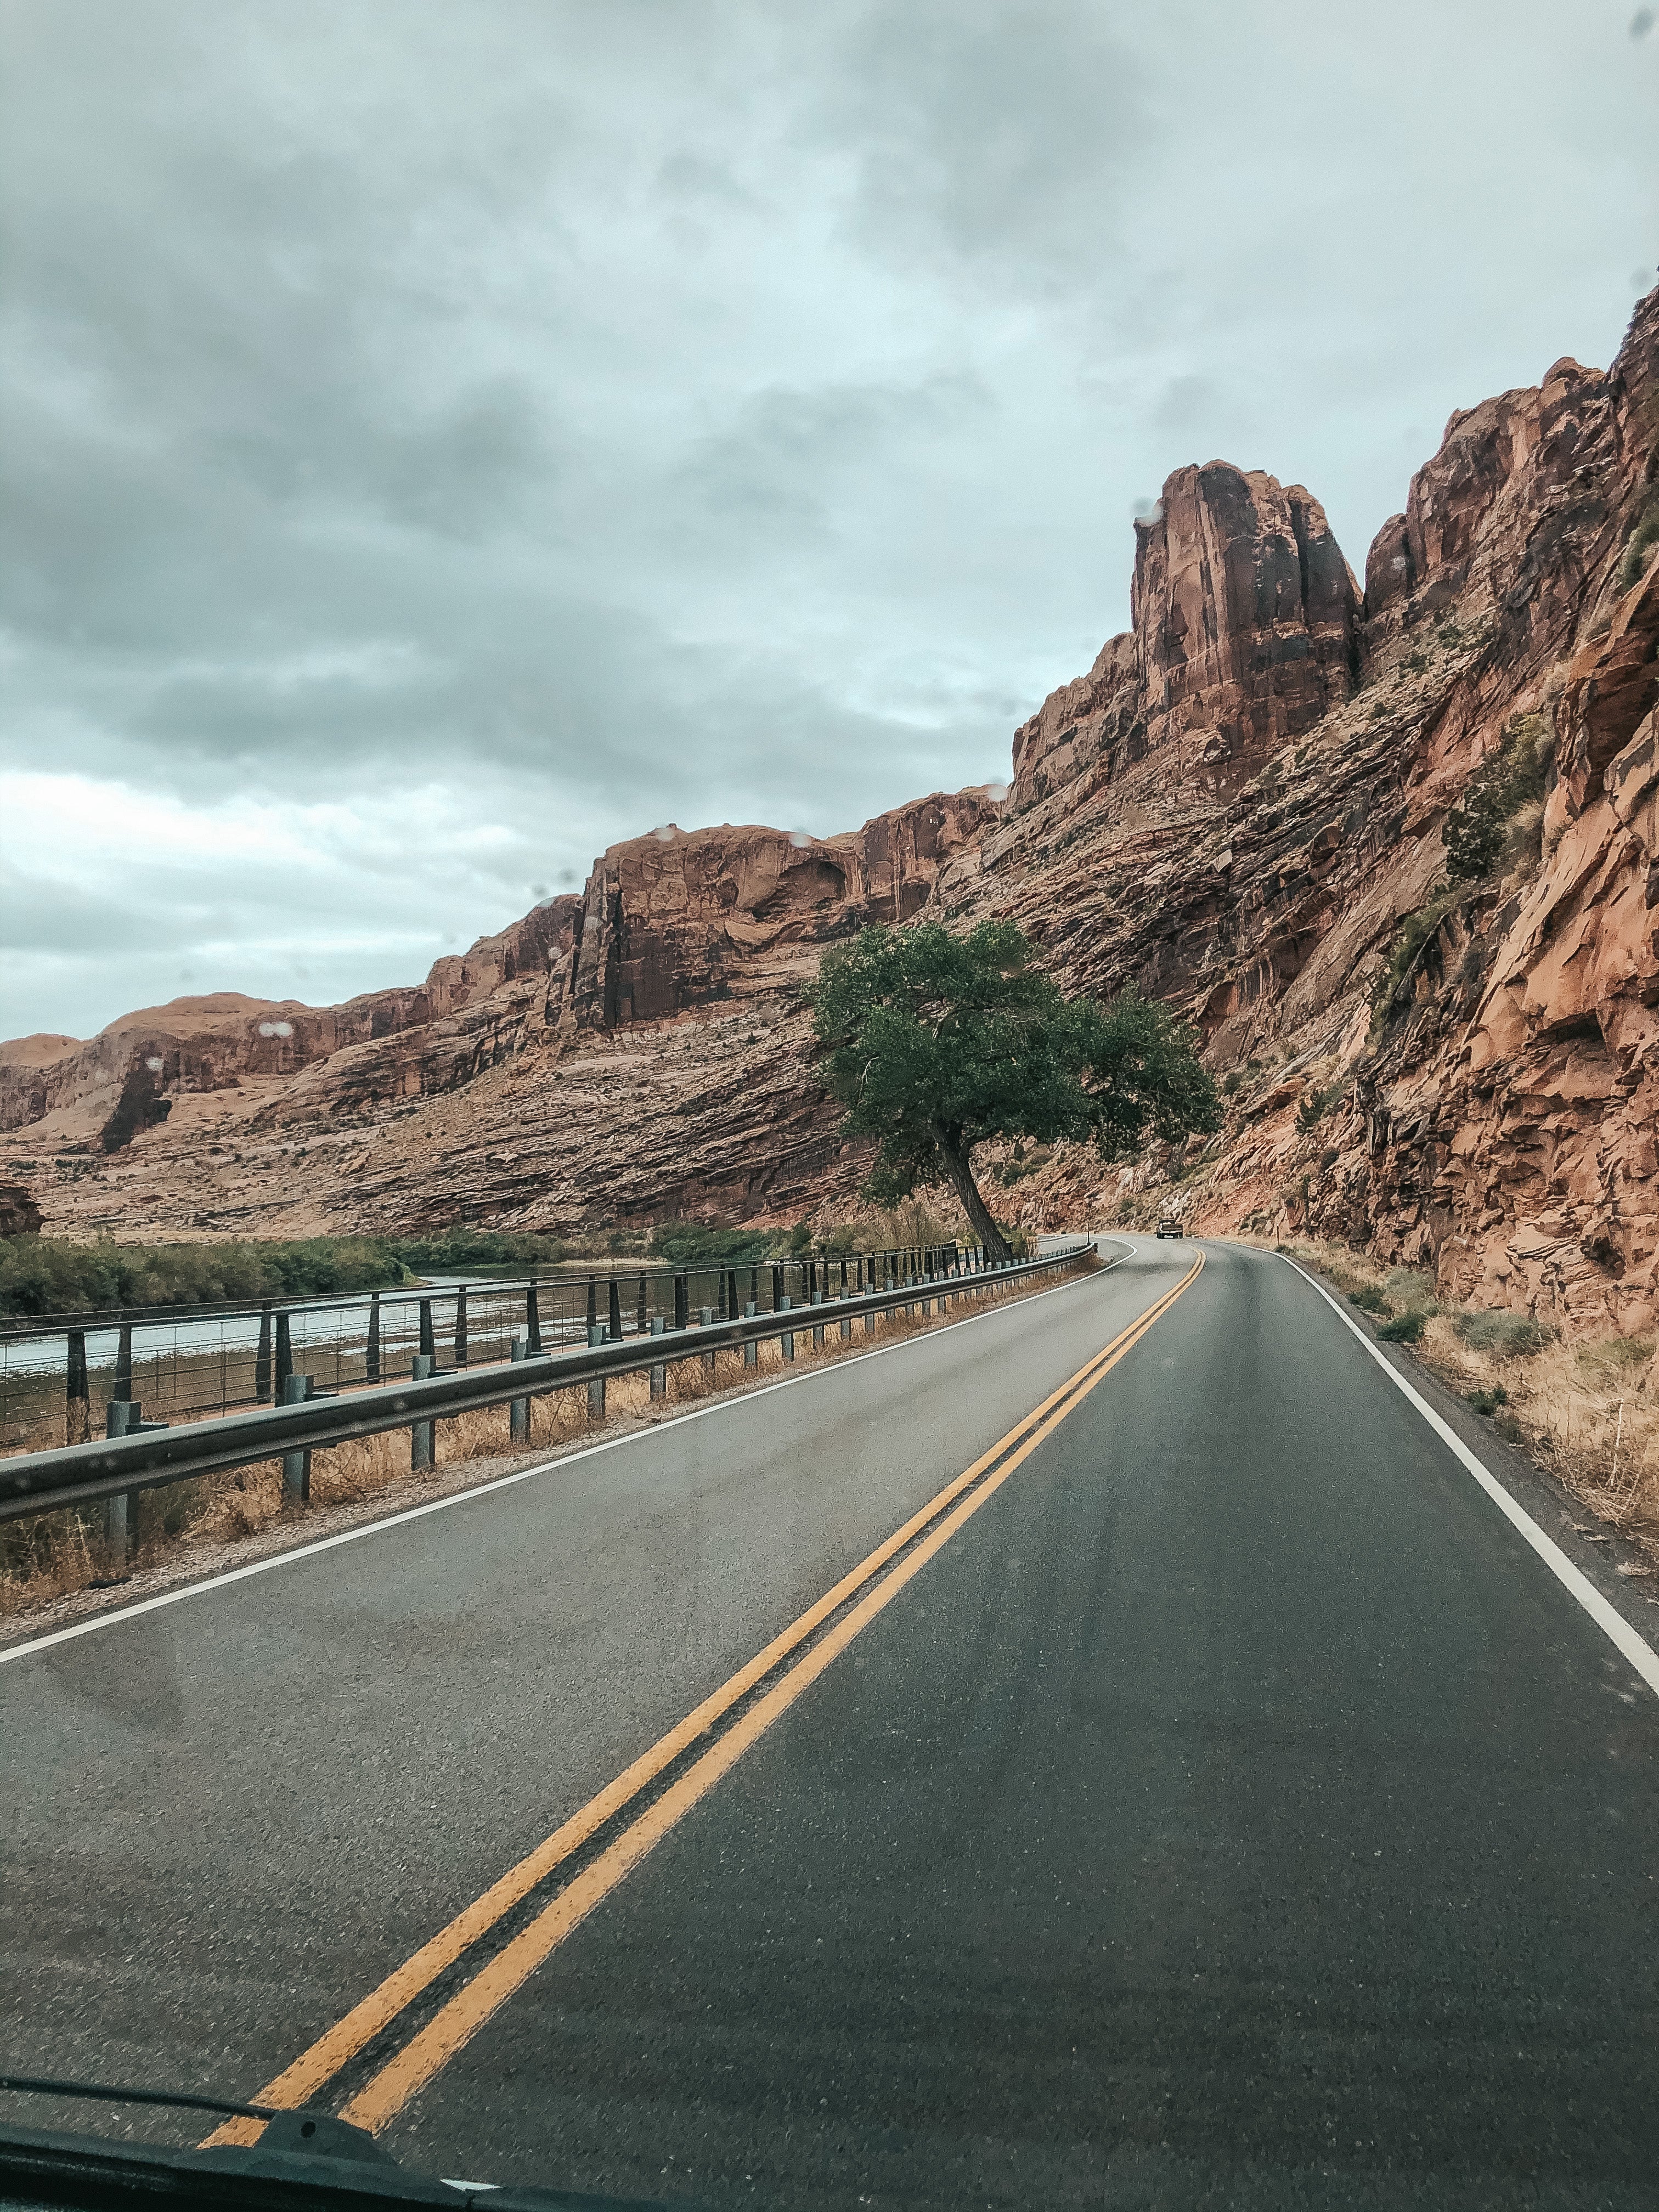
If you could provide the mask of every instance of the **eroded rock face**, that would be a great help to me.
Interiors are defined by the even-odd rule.
[[[871,920],[1015,918],[1067,988],[1107,994],[1132,982],[1190,1017],[1218,1074],[1237,1076],[1224,1134],[1187,1184],[1198,1226],[1317,1231],[1435,1272],[1447,1291],[1591,1330],[1659,1328],[1659,560],[1628,585],[1619,575],[1634,523],[1659,490],[1659,293],[1606,374],[1562,361],[1540,383],[1459,413],[1369,552],[1363,602],[1310,494],[1218,463],[1175,472],[1158,520],[1139,530],[1132,625],[1017,732],[1012,796],[939,795],[827,841],[732,829],[635,839],[602,856],[581,899],[556,902],[411,988],[323,1010],[191,1000],[118,1023],[100,1038],[0,1048],[0,1095],[14,1131],[0,1154],[60,1152],[29,1182],[52,1228],[202,1235],[427,1226],[464,1218],[526,1227],[641,1221],[678,1212],[785,1220],[851,1197],[862,1172],[816,1081],[801,990],[824,949]],[[1554,738],[1549,792],[1490,881],[1449,886],[1440,825],[1518,716]],[[1123,1170],[1064,1146],[994,1194],[1008,1217],[1047,1228],[1109,1220],[1121,1187],[1182,1166],[1160,1150]],[[173,1113],[105,1164],[76,1154],[136,1062],[156,1056]]]
[[[136,1013],[87,1042],[0,1057],[0,1123],[69,1157],[36,1170],[52,1226],[156,1234],[303,1234],[479,1219],[537,1227],[690,1211],[799,1212],[831,1185],[849,1190],[858,1176],[814,1074],[799,994],[826,946],[871,922],[908,920],[925,908],[943,866],[997,817],[998,801],[978,790],[929,797],[822,842],[760,827],[659,833],[615,847],[597,863],[583,897],[552,900],[502,933],[435,964],[422,988],[374,994],[324,1010],[222,994]],[[78,1152],[96,1148],[116,1155],[109,1166],[81,1165]],[[153,1119],[121,1110],[142,1092]]]
[[[1206,788],[1236,787],[1248,769],[1349,697],[1359,678],[1358,591],[1318,502],[1303,488],[1218,462],[1178,470],[1166,480],[1157,519],[1137,525],[1131,632],[1109,641],[1089,676],[1057,691],[1014,737],[1015,806],[1023,807],[1071,784],[1085,771],[1108,780],[1166,746],[1183,749],[1182,763]]]

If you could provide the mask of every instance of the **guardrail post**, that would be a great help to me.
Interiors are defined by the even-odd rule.
[[[587,1386],[587,1408],[589,1421],[603,1423],[605,1419],[605,1379],[603,1376],[589,1380]],[[587,1333],[589,1348],[596,1348],[605,1341],[605,1328],[595,1321],[590,1320]],[[590,1278],[590,1307],[594,1303],[594,1287]]]
[[[366,1352],[366,1382],[377,1387],[380,1382],[380,1334],[381,1322],[380,1293],[371,1295]]]
[[[509,1401],[510,1441],[515,1443],[528,1443],[530,1437],[530,1398],[526,1396]],[[523,1336],[514,1336],[510,1344],[509,1360],[515,1363],[524,1361],[529,1355],[528,1339]]]
[[[312,1455],[310,1449],[284,1453],[283,1462],[283,1484],[285,1498],[308,1503]],[[313,1396],[314,1378],[311,1375],[290,1372],[284,1382],[281,1400],[283,1406],[307,1403]]]
[[[293,1371],[290,1319],[286,1311],[279,1311],[276,1316],[273,1403],[289,1402],[283,1396],[285,1387]]]
[[[458,1287],[454,1336],[454,1364],[459,1368],[465,1367],[469,1363],[468,1314],[468,1296],[466,1285]]]
[[[609,1341],[621,1342],[623,1339],[623,1328],[619,1278],[613,1274],[609,1286],[608,1318]]]
[[[67,1332],[65,1443],[73,1445],[88,1441],[90,1431],[90,1395],[84,1330],[71,1329]]]
[[[781,1357],[785,1361],[793,1362],[794,1356],[794,1336],[793,1331],[785,1331],[780,1338]],[[792,1301],[786,1293],[781,1298],[775,1309],[779,1312],[789,1312],[792,1309]]]
[[[702,1366],[705,1377],[712,1382],[715,1374],[715,1353],[711,1350],[702,1353]],[[707,1305],[699,1307],[699,1325],[705,1328],[713,1325],[715,1319],[714,1309]]]
[[[756,1368],[758,1363],[758,1342],[755,1339],[745,1342],[743,1350],[744,1362],[746,1367]],[[743,1315],[745,1319],[752,1319],[757,1315],[757,1300],[751,1297],[744,1305]]]
[[[540,1324],[538,1286],[533,1283],[527,1286],[526,1298],[526,1335],[530,1355],[538,1356],[543,1351]]]
[[[824,1328],[820,1321],[815,1324],[812,1331],[814,1348],[822,1350],[824,1343]],[[810,1304],[815,1307],[822,1306],[823,1301],[823,1293],[819,1291],[811,1294],[809,1300]]]
[[[411,1426],[411,1468],[415,1471],[429,1470],[434,1463],[434,1423],[430,1420],[417,1420]],[[413,1357],[411,1367],[411,1379],[416,1382],[431,1378],[436,1358],[431,1351],[422,1351]],[[423,1323],[429,1333],[429,1302],[422,1301]]]
[[[254,1395],[259,1403],[264,1404],[271,1395],[271,1330],[272,1310],[268,1301],[261,1306],[258,1335],[255,1358]]]
[[[654,1401],[662,1401],[665,1397],[666,1363],[653,1362],[649,1370],[651,1399]],[[661,1316],[652,1316],[649,1322],[649,1334],[653,1338],[659,1338],[665,1332],[665,1321]]]
[[[123,1563],[131,1557],[137,1543],[139,1492],[135,1489],[104,1500],[103,1528],[105,1540],[117,1560]],[[106,1435],[111,1438],[124,1436],[142,1427],[142,1406],[129,1400],[113,1399],[106,1407]]]

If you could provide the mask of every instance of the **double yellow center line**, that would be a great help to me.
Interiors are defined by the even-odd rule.
[[[372,2132],[382,2129],[471,2039],[558,1946],[771,1727],[1175,1303],[1203,1268],[1201,1254],[1182,1279],[653,1747],[441,1930],[249,2101],[289,2110],[306,2103],[471,1948],[854,1598],[858,1601],[761,1697],[485,1963],[348,2102],[340,2117]],[[238,2118],[214,2130],[208,2144],[252,2143],[264,2124]]]

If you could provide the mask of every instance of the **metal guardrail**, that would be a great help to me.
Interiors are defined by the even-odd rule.
[[[592,1326],[607,1325],[612,1340],[648,1334],[654,1321],[679,1328],[706,1304],[723,1320],[737,1317],[747,1299],[763,1310],[786,1295],[797,1305],[817,1292],[872,1290],[888,1275],[903,1282],[959,1262],[964,1248],[951,1243],[875,1252],[760,1256],[676,1267],[668,1264],[561,1267],[532,1274],[419,1282],[360,1292],[0,1318],[0,1454],[82,1443],[100,1435],[111,1403],[140,1400],[160,1419],[185,1419],[282,1402],[290,1373],[310,1372],[320,1390],[378,1386],[409,1371],[412,1354],[458,1367],[501,1360],[520,1333],[534,1352],[587,1342]]]
[[[603,1416],[605,1380],[781,1337],[791,1357],[794,1334],[854,1321],[939,1299],[975,1294],[1070,1267],[1092,1248],[1092,1239],[1080,1239],[1073,1248],[1035,1260],[974,1267],[962,1264],[876,1291],[690,1326],[558,1352],[517,1357],[509,1363],[467,1370],[190,1423],[177,1428],[150,1427],[101,1440],[0,1458],[0,1522],[133,1496],[141,1490],[283,1457],[291,1477],[286,1486],[303,1496],[311,1450],[406,1428],[413,1432],[412,1464],[431,1464],[431,1424],[444,1419],[587,1383],[591,1408]],[[122,1516],[121,1534],[131,1526],[131,1513]]]

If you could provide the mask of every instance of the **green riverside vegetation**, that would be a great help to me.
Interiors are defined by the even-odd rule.
[[[400,1285],[416,1274],[456,1273],[487,1267],[532,1268],[565,1257],[569,1247],[558,1238],[453,1230],[422,1238],[317,1238],[285,1242],[263,1240],[211,1244],[124,1246],[107,1242],[83,1244],[37,1236],[0,1238],[0,1316],[25,1317],[43,1313],[94,1313],[123,1306],[169,1305],[343,1294]]]

